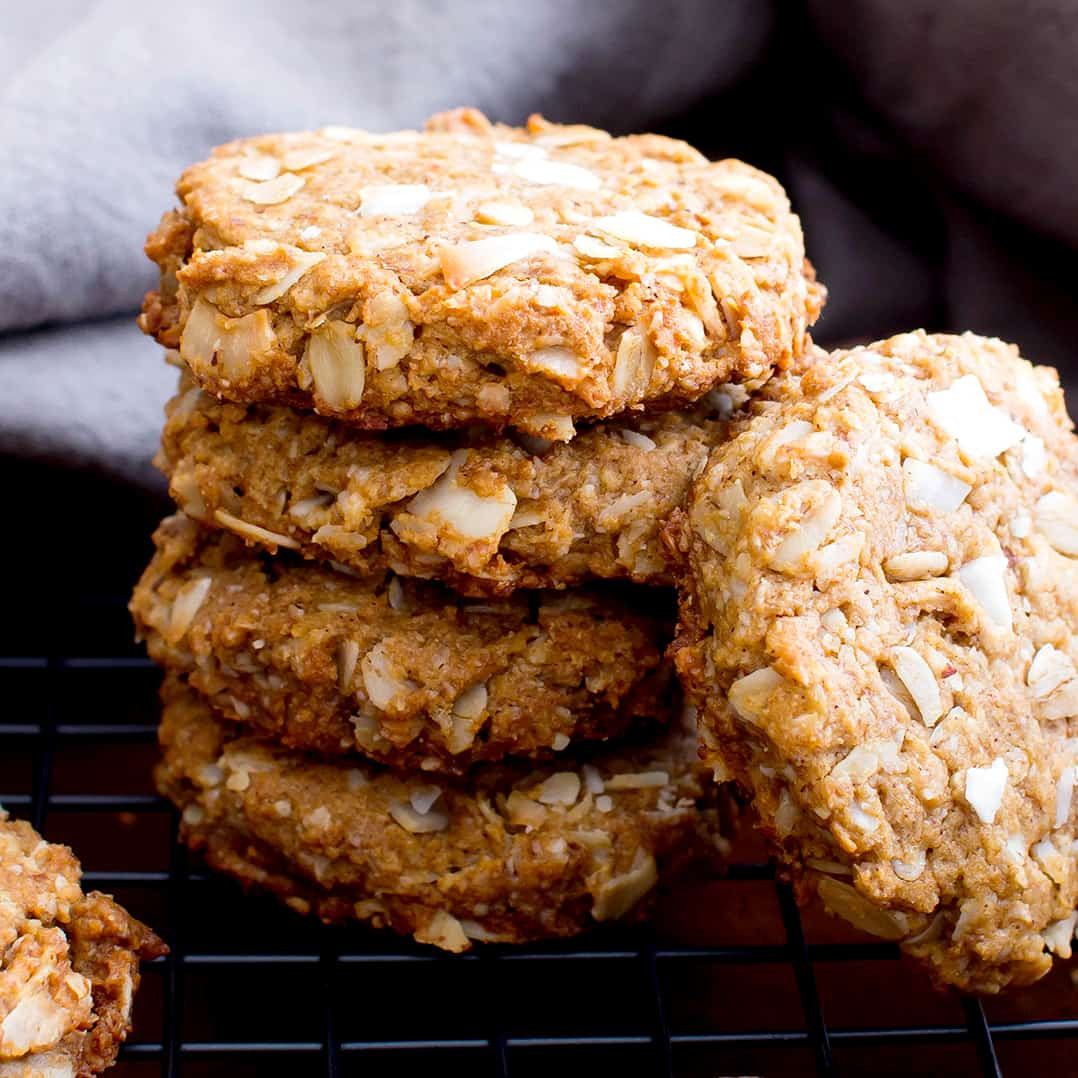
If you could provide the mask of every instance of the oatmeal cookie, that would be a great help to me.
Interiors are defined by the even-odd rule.
[[[335,561],[363,573],[392,569],[403,575],[446,580],[464,594],[504,595],[518,588],[564,587],[594,578],[627,578],[642,585],[673,585],[658,530],[673,510],[684,502],[692,479],[725,426],[706,411],[633,417],[590,428],[568,443],[542,443],[532,437],[419,435],[414,432],[367,434],[323,418],[281,407],[223,403],[190,385],[170,403],[158,465],[169,477],[171,493],[181,509],[208,526],[227,529],[270,550],[294,549],[311,558]]]
[[[87,1078],[109,1068],[131,1028],[131,1005],[139,983],[139,961],[160,957],[168,950],[152,931],[131,917],[109,897],[98,892],[82,893],[80,865],[69,848],[44,842],[28,823],[13,820],[0,808],[0,1078]]]
[[[613,598],[583,591],[520,595],[511,599],[468,603],[437,585],[384,576],[359,579],[316,565],[248,550],[236,536],[205,531],[187,517],[166,519],[156,533],[157,552],[134,592],[131,608],[152,659],[182,674],[230,720],[253,725],[292,746],[330,754],[356,751],[393,765],[452,771],[507,755],[541,756],[565,749],[571,741],[607,738],[642,720],[667,718],[672,677],[661,656],[671,634],[665,619],[641,615]]]
[[[747,790],[781,854],[830,910],[922,959],[939,982],[986,993],[1035,980],[1071,950],[1078,903],[1078,808],[1072,795],[1078,758],[1078,448],[1054,371],[1024,362],[1012,346],[975,336],[930,336],[920,331],[832,356],[800,377],[776,379],[752,418],[712,456],[671,539],[687,556],[677,667],[699,713],[707,757],[719,776],[732,775]]]
[[[351,762],[318,762],[226,724],[177,678],[169,677],[163,688],[164,711],[160,735],[164,756],[157,774],[160,790],[182,809],[181,837],[216,867],[259,889],[271,891],[301,913],[313,913],[327,921],[362,919],[451,951],[465,950],[475,941],[515,942],[572,935],[597,922],[636,918],[645,911],[656,884],[667,881],[692,862],[716,862],[722,848],[716,790],[697,758],[695,735],[677,722],[655,742],[538,765],[483,764],[463,779],[436,781],[424,773],[399,773]]]
[[[249,138],[226,144],[184,174],[177,187],[180,209],[166,214],[145,248],[162,273],[159,290],[147,296],[139,325],[181,356],[204,389],[232,401],[289,404],[372,429],[416,424],[442,430],[476,422],[567,441],[579,417],[606,417],[628,408],[663,408],[698,399],[717,383],[761,380],[798,357],[824,298],[805,259],[800,226],[778,181],[736,160],[710,162],[683,142],[651,134],[617,138],[589,127],[553,125],[533,116],[525,129],[493,125],[471,109],[435,117],[424,132],[371,133],[341,128]]]

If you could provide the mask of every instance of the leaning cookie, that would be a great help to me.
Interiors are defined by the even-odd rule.
[[[445,580],[467,595],[504,594],[518,588],[565,587],[594,578],[625,578],[641,584],[671,586],[672,580],[658,532],[663,522],[686,498],[690,481],[706,461],[709,446],[720,440],[724,425],[705,409],[615,421],[587,430],[568,443],[540,444],[533,438],[366,434],[324,418],[279,407],[222,403],[185,381],[186,389],[170,403],[158,464],[170,478],[170,491],[182,510],[209,526],[227,529],[263,547],[294,549],[309,557],[334,561],[362,573],[392,569],[404,575]]]
[[[678,670],[697,705],[708,759],[720,775],[733,775],[749,792],[778,849],[831,910],[925,961],[938,981],[981,992],[1033,981],[1071,951],[1078,901],[1074,783],[1078,751],[1078,448],[1054,371],[1033,367],[998,340],[912,333],[831,357],[801,377],[775,381],[756,415],[715,452],[673,537],[687,556]]]
[[[462,780],[436,780],[422,773],[399,773],[348,762],[318,762],[266,740],[251,738],[223,721],[177,679],[169,678],[163,688],[164,709],[160,737],[164,754],[156,776],[162,792],[182,809],[181,838],[218,868],[259,889],[271,891],[295,909],[333,922],[359,918],[452,951],[466,950],[475,941],[516,942],[574,935],[597,922],[640,917],[657,884],[668,882],[691,863],[716,863],[722,850],[716,789],[697,758],[695,734],[678,723],[651,744],[613,749],[539,766],[482,765]]]
[[[68,847],[46,844],[27,822],[11,821],[0,808],[0,1078],[86,1078],[110,1067],[131,1028],[131,1005],[139,984],[139,961],[159,957],[168,950],[152,931],[131,917],[109,897],[97,892],[82,893],[80,865]]]
[[[166,215],[145,248],[162,272],[160,290],[147,296],[140,326],[180,354],[202,387],[229,400],[273,402],[311,409],[367,429],[414,425],[448,429],[475,422],[567,441],[577,418],[600,418],[641,406],[664,408],[699,399],[716,383],[760,380],[797,359],[823,299],[804,256],[801,228],[778,181],[738,161],[710,162],[683,142],[650,134],[616,138],[594,128],[557,126],[534,117],[525,129],[494,125],[472,110],[436,116],[425,131],[375,134],[349,129],[259,136],[227,144],[184,174],[177,188],[182,208]]]
[[[153,660],[182,674],[229,719],[253,725],[292,746],[327,753],[359,752],[394,765],[456,772],[479,760],[548,755],[579,740],[606,739],[640,721],[667,717],[671,676],[662,654],[670,635],[667,620],[638,614],[614,599],[589,592],[533,594],[489,602],[469,602],[436,585],[383,576],[359,579],[313,564],[248,550],[237,537],[203,530],[187,517],[166,519],[156,534],[157,551],[135,591],[130,607]]]

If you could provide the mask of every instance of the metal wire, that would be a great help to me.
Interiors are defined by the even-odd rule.
[[[613,1065],[622,1073],[666,1076],[729,1073],[854,1073],[860,1068],[843,1062],[847,1048],[876,1045],[932,1051],[963,1044],[984,1076],[1000,1075],[996,1040],[1078,1039],[1078,1018],[1028,1015],[1027,1020],[990,1023],[979,1002],[967,1000],[939,1025],[890,1024],[882,1007],[879,1025],[833,1028],[827,1021],[816,974],[843,962],[873,963],[885,972],[897,968],[898,949],[887,943],[810,943],[790,890],[765,863],[735,864],[720,887],[773,886],[785,939],[703,947],[666,945],[647,929],[597,934],[572,943],[522,948],[492,947],[454,958],[372,931],[330,929],[311,924],[208,873],[175,843],[176,813],[153,793],[148,774],[132,778],[132,753],[149,754],[155,731],[151,668],[118,639],[115,657],[56,655],[0,658],[3,700],[40,702],[7,706],[0,719],[0,802],[61,842],[80,818],[156,824],[157,839],[122,848],[104,868],[90,842],[80,847],[88,884],[140,899],[171,946],[171,954],[147,970],[135,1037],[122,1051],[119,1075],[158,1072],[164,1076],[298,1073],[324,1076],[427,1073],[432,1064],[456,1073],[522,1077],[555,1067],[570,1075]],[[701,1028],[684,1018],[680,985],[699,985],[692,998],[711,999],[714,1013],[728,1010],[751,969],[788,971],[799,1007],[769,1025],[766,998],[743,1025]],[[257,994],[275,988],[285,1016],[299,1010],[307,1019],[296,1024],[260,1015]],[[95,771],[59,782],[61,754],[79,759],[91,752],[98,763]],[[100,698],[68,680],[107,678]],[[29,676],[45,693],[28,695],[19,680]],[[27,760],[28,782],[10,768]]]

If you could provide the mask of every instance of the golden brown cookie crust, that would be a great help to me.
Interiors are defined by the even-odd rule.
[[[56,1078],[87,1078],[109,1067],[131,1028],[131,1004],[139,983],[139,959],[148,960],[166,953],[167,948],[152,932],[102,893],[82,894],[80,865],[68,847],[46,844],[27,822],[13,821],[0,808],[0,1077],[25,1078],[41,1074]]]
[[[518,588],[567,587],[595,578],[625,578],[644,585],[673,585],[659,533],[662,524],[686,498],[690,481],[705,463],[709,447],[721,440],[724,424],[704,410],[616,420],[582,432],[569,443],[544,443],[532,437],[456,436],[365,434],[328,419],[280,407],[221,403],[183,379],[183,392],[169,403],[158,465],[170,479],[170,490],[180,509],[209,527],[224,528],[270,550],[295,548],[307,557],[338,562],[360,573],[395,571],[403,575],[445,580],[465,595],[504,595]]]
[[[514,942],[574,935],[601,921],[637,918],[645,912],[654,889],[693,863],[717,863],[722,848],[715,788],[698,760],[694,732],[678,723],[650,744],[605,749],[594,754],[537,765],[482,764],[463,779],[434,779],[425,773],[399,773],[352,761],[318,762],[226,724],[177,679],[169,677],[163,688],[162,761],[157,773],[160,790],[182,809],[181,838],[218,868],[259,889],[271,891],[300,913],[313,913],[327,921],[365,920],[451,951],[466,950],[476,941]]]
[[[161,287],[147,297],[140,326],[180,354],[204,389],[229,400],[270,402],[311,409],[368,429],[417,424],[441,430],[475,422],[567,440],[577,418],[602,418],[632,407],[666,408],[698,399],[717,383],[759,380],[798,357],[824,298],[804,257],[801,228],[778,181],[736,160],[710,162],[684,142],[650,134],[616,138],[592,128],[552,125],[535,116],[524,129],[494,125],[469,110],[433,118],[426,131],[377,135],[350,129],[259,136],[230,143],[185,172],[177,187],[181,208],[166,215],[145,249],[161,270]]]
[[[205,531],[187,517],[167,518],[155,535],[157,552],[136,588],[130,607],[153,660],[182,674],[230,720],[253,725],[295,747],[333,754],[357,752],[396,765],[451,771],[509,755],[546,756],[578,740],[606,739],[644,720],[666,720],[672,676],[661,657],[670,633],[665,620],[640,614],[612,598],[585,591],[521,595],[505,600],[469,602],[436,585],[390,577],[356,578],[316,565],[248,550],[236,536]]]
[[[939,982],[988,992],[1043,976],[1054,954],[1069,957],[1078,907],[1077,806],[1072,796],[1078,752],[1078,449],[1054,370],[1032,367],[1000,341],[919,332],[831,356],[800,378],[774,379],[755,415],[714,454],[673,537],[687,555],[682,625],[676,658],[683,682],[699,706],[707,759],[746,788],[777,847],[831,910],[923,959]]]

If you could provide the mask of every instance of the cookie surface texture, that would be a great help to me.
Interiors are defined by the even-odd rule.
[[[694,731],[676,723],[651,744],[605,749],[586,758],[535,766],[479,765],[464,779],[446,780],[419,773],[399,773],[352,761],[318,762],[224,723],[179,679],[168,678],[163,689],[162,760],[157,776],[162,792],[182,808],[182,838],[218,868],[259,889],[271,891],[296,910],[330,921],[365,920],[451,951],[463,951],[477,941],[516,942],[573,935],[599,922],[634,918],[645,911],[656,887],[694,862],[714,863],[722,853],[715,789],[698,758]]]
[[[522,593],[509,599],[468,601],[437,585],[388,576],[358,579],[330,568],[248,549],[237,536],[204,530],[187,517],[166,519],[156,534],[157,551],[135,591],[131,608],[152,659],[183,675],[229,719],[251,725],[296,747],[330,754],[357,752],[396,766],[451,771],[509,755],[548,756],[579,740],[603,739],[669,716],[673,672],[662,656],[673,629],[666,619],[639,613],[614,597],[589,591]],[[648,589],[648,598],[667,595]]]
[[[568,443],[551,443],[530,437],[365,433],[315,415],[280,407],[223,403],[190,385],[169,404],[159,464],[169,477],[171,493],[181,509],[208,526],[226,529],[270,550],[295,549],[307,557],[336,562],[362,574],[392,569],[401,575],[444,580],[459,591],[476,596],[506,594],[518,588],[568,587],[596,578],[621,579],[658,587],[674,583],[659,536],[661,525],[686,498],[690,482],[706,461],[709,447],[721,439],[724,424],[703,410],[619,419],[585,430]]]
[[[471,110],[434,117],[426,130],[379,135],[348,129],[261,136],[227,144],[185,172],[177,187],[181,209],[168,213],[146,246],[161,271],[161,287],[146,298],[141,327],[180,355],[204,389],[231,400],[275,402],[310,409],[371,429],[408,425],[450,429],[472,421],[567,441],[576,419],[697,400],[716,383],[761,380],[798,357],[824,296],[805,260],[800,226],[778,181],[736,160],[710,162],[685,143],[652,134],[613,138],[600,130],[530,121],[526,128],[498,127]]]
[[[1033,981],[1072,949],[1078,893],[1074,786],[1078,727],[1078,449],[1054,370],[1033,367],[997,340],[914,333],[825,358],[800,378],[777,379],[731,441],[714,453],[673,536],[688,557],[677,665],[700,715],[708,760],[747,788],[780,853],[832,911],[924,960],[938,981],[981,992]]]

